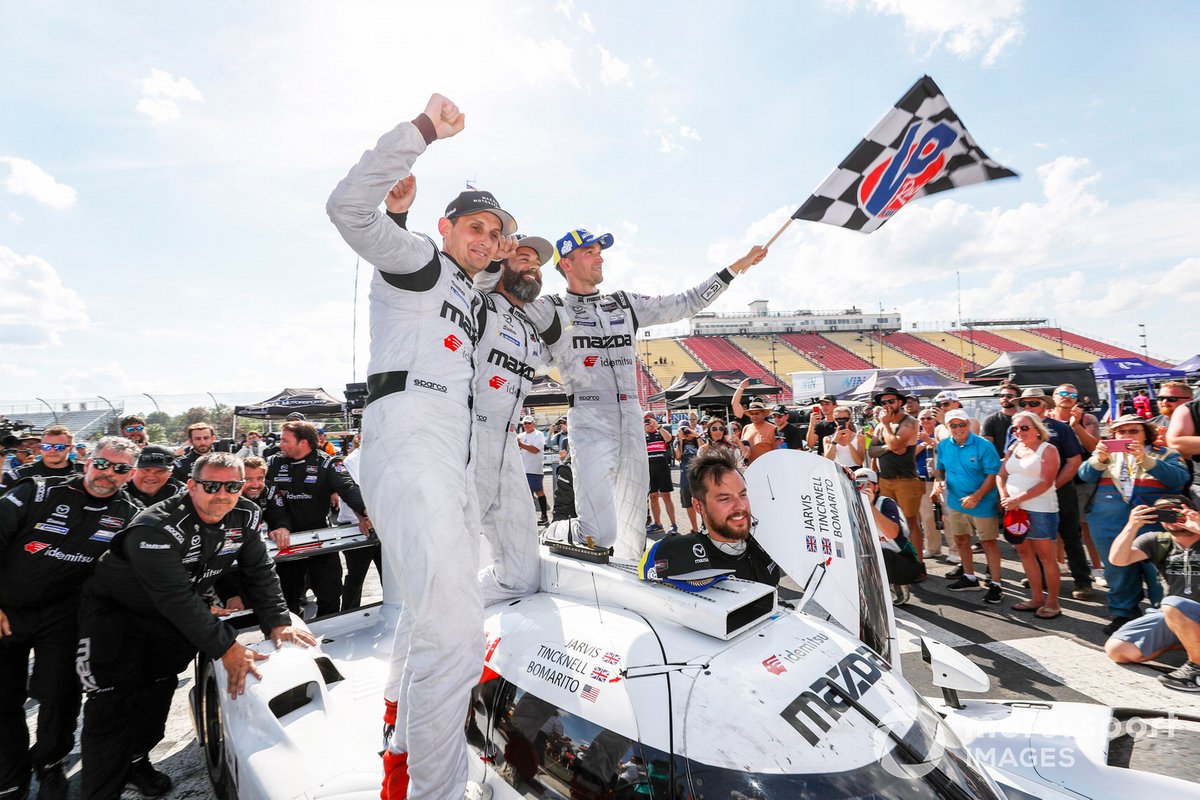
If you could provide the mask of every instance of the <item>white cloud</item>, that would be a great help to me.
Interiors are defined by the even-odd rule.
[[[141,97],[137,105],[137,111],[145,115],[155,124],[159,124],[179,119],[182,113],[178,101],[204,102],[204,98],[192,82],[187,77],[174,78],[171,74],[157,68],[152,68],[150,76],[139,81]]]
[[[982,53],[981,62],[984,66],[992,66],[1006,49],[1023,39],[1024,31],[1020,18],[1024,11],[1024,0],[922,0],[915,2],[908,0],[868,0],[875,13],[902,17],[907,31],[915,37],[925,41],[930,52],[942,46],[963,59]],[[858,3],[844,1],[832,4],[845,10],[854,10]]]
[[[10,211],[8,215],[8,219],[12,222],[16,224],[21,224],[25,222],[25,218],[21,215],[15,211]]]
[[[583,12],[580,16],[578,23],[581,28],[589,33],[594,33],[595,29],[589,13]]]
[[[85,305],[75,291],[64,285],[57,271],[51,264],[36,256],[22,256],[4,246],[0,246],[0,283],[5,289],[0,296],[0,346],[34,347],[61,343],[60,332],[85,327],[88,322]]]
[[[598,46],[601,59],[601,66],[600,75],[602,83],[609,86],[619,84],[632,85],[630,65],[616,57],[602,46]]]
[[[568,20],[572,19],[574,11],[574,4],[573,0],[558,0],[553,7],[556,13],[560,13]]]
[[[700,141],[700,134],[694,127],[684,124],[679,124],[676,116],[664,110],[662,117],[662,127],[642,129],[644,134],[659,139],[659,152],[670,154],[684,151],[684,140]]]
[[[549,86],[561,80],[565,80],[577,88],[581,85],[573,66],[573,51],[557,37],[544,40],[520,39],[515,47],[507,48],[510,70],[526,84],[533,86]]]
[[[0,157],[0,163],[7,163],[11,169],[5,187],[14,194],[28,196],[40,203],[59,210],[69,209],[76,204],[77,192],[74,188],[58,182],[53,177],[29,160],[15,157]]]
[[[679,128],[678,133],[681,137],[691,139],[696,141],[700,141],[700,136],[697,130],[687,125],[684,125]]]

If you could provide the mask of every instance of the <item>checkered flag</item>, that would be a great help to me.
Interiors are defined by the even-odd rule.
[[[794,215],[793,219],[821,222],[868,233],[878,228],[911,199],[974,183],[1016,176],[1014,172],[991,160],[978,146],[933,80],[924,75],[880,121],[841,163]]]

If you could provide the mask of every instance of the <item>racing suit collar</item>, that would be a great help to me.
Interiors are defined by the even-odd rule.
[[[597,302],[602,296],[598,290],[589,294],[580,294],[567,290],[567,294],[574,300],[581,302]]]
[[[454,258],[443,250],[438,251],[453,264],[461,277],[469,283],[473,284],[473,279],[458,263]]]

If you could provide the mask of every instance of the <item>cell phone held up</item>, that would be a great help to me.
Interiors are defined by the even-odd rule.
[[[1155,506],[1156,521],[1159,523],[1178,523],[1181,516],[1177,508]]]
[[[1132,440],[1128,439],[1116,438],[1118,439],[1105,440],[1105,445],[1109,453],[1124,453],[1128,452],[1128,447]]]

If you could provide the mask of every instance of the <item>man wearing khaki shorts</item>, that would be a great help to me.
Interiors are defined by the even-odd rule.
[[[885,410],[874,430],[868,452],[870,457],[876,459],[880,494],[894,499],[906,519],[909,531],[909,537],[920,559],[924,550],[924,536],[920,524],[920,507],[926,484],[920,479],[916,465],[917,420],[904,411],[904,392],[889,386],[873,396],[873,401]]]
[[[998,545],[999,527],[998,520],[999,510],[996,477],[1001,467],[1000,459],[991,443],[982,437],[971,432],[970,419],[965,411],[955,409],[946,414],[944,423],[951,435],[938,444],[934,497],[944,504],[946,533],[952,536],[961,559],[962,574],[946,588],[958,592],[981,590],[984,586],[974,573],[971,539],[973,533],[983,546],[991,578],[984,601],[993,604],[1001,602],[1001,559]]]

